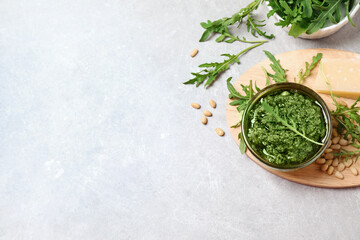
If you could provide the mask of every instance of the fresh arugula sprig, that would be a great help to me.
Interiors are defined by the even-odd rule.
[[[244,93],[244,95],[238,92],[231,83],[231,77],[227,79],[227,87],[229,91],[229,99],[234,100],[229,104],[232,106],[237,106],[237,110],[241,116],[243,112],[256,92],[261,90],[256,86],[256,82],[255,85],[255,89],[253,89],[253,84],[251,79],[249,85],[246,86],[241,84],[242,89]],[[239,148],[241,153],[245,153],[246,149],[246,145],[243,138],[241,131],[238,135],[238,139],[240,140]],[[231,127],[232,128],[236,128],[240,126],[241,124],[241,119],[240,117],[240,121]]]
[[[257,34],[264,37],[268,39],[273,39],[274,37],[274,35],[273,34],[267,35],[266,32],[263,31],[259,28],[267,25],[263,23],[266,21],[264,20],[258,20],[254,18],[250,15],[247,20],[247,31],[251,33],[253,36],[257,37]]]
[[[339,123],[337,127],[338,132],[342,133],[343,131],[346,139],[349,139],[350,135],[353,143],[349,144],[357,149],[354,151],[350,151],[342,148],[340,152],[334,154],[335,156],[344,157],[347,159],[354,156],[356,162],[360,156],[360,113],[359,115],[360,107],[358,104],[360,101],[360,95],[357,99],[350,107],[339,104],[335,96],[332,91],[330,84],[327,79],[324,73],[322,64],[320,62],[320,70],[321,74],[325,81],[329,89],[331,97],[332,97],[333,103],[336,107],[336,111],[331,111],[332,116],[336,119]]]
[[[269,52],[265,50],[264,51],[264,52],[271,62],[270,67],[273,69],[274,73],[275,74],[272,74],[268,73],[263,67],[264,72],[266,72],[267,76],[271,77],[274,81],[276,83],[287,82],[286,73],[287,70],[283,68],[280,64],[280,60],[278,60]]]
[[[211,21],[203,22],[200,24],[205,30],[202,35],[199,41],[203,42],[210,38],[211,35],[216,34],[221,34],[215,41],[220,42],[226,41],[225,42],[231,43],[237,40],[237,37],[236,37],[230,33],[228,27],[236,23],[241,24],[246,17],[247,17],[254,11],[265,1],[263,0],[255,0],[252,2],[244,8],[243,8],[238,12],[234,14],[230,17],[226,17],[215,21]],[[264,26],[258,24],[251,33],[256,37],[256,33],[265,37],[266,38],[271,39],[275,36],[271,35],[267,35],[262,31],[259,28]],[[247,18],[247,23],[251,25],[251,22],[254,23],[255,19],[251,17]],[[258,22],[263,22],[261,21],[255,20]]]
[[[305,72],[301,68],[298,74],[299,81],[297,82],[300,84],[302,83],[304,79],[310,75],[311,71],[315,68],[322,58],[322,53],[318,53],[317,55],[312,57],[312,61],[310,65],[308,62],[305,62],[306,67]]]
[[[220,74],[228,69],[233,63],[237,63],[240,64],[239,57],[244,54],[250,50],[259,46],[263,44],[268,41],[264,40],[266,41],[258,41],[258,43],[251,46],[234,55],[232,54],[223,54],[220,56],[224,56],[228,58],[221,62],[206,63],[199,65],[199,68],[203,68],[204,69],[200,71],[195,73],[190,73],[195,77],[185,82],[183,83],[185,84],[196,84],[196,88],[206,80],[205,85],[203,86],[207,87],[211,85],[217,79]]]
[[[277,111],[276,111],[277,109],[274,110],[269,104],[264,101],[262,101],[261,104],[265,111],[269,113],[271,115],[279,122],[293,132],[302,137],[308,141],[313,143],[317,145],[324,145],[324,143],[320,143],[315,141],[314,140],[307,137],[304,132],[302,133],[296,129],[296,126],[294,126],[287,122],[288,121],[280,117]]]

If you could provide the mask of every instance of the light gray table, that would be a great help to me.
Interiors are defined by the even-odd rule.
[[[66,0],[58,1],[38,0],[18,1],[2,0],[0,4],[0,195],[0,239],[95,239],[317,239],[359,239],[360,189],[333,190],[308,187],[284,180],[267,172],[240,154],[226,127],[225,106],[227,95],[225,80],[228,76],[238,77],[248,68],[264,58],[263,48],[276,54],[302,48],[332,48],[360,52],[360,29],[348,25],[335,35],[326,39],[311,41],[291,38],[270,19],[266,31],[276,34],[276,39],[242,57],[240,65],[231,67],[209,90],[181,85],[202,62],[220,60],[220,53],[236,53],[248,45],[236,43],[197,42],[202,32],[199,22],[230,15],[250,1],[180,0],[137,0]],[[219,104],[206,128],[199,121],[201,113],[190,108],[189,104],[194,101],[206,105],[212,97]],[[225,128],[227,136],[219,138],[213,130],[217,127]],[[201,50],[196,58],[190,58],[189,53],[194,48]],[[258,12],[261,17],[267,13],[264,5]],[[360,14],[353,20],[360,28]]]

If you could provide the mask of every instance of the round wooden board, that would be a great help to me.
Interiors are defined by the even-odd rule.
[[[262,164],[247,150],[246,153],[253,161],[270,172],[278,176],[291,181],[312,186],[328,188],[343,188],[360,186],[360,176],[354,176],[348,168],[343,171],[344,179],[342,180],[335,177],[334,174],[330,176],[320,170],[320,165],[314,163],[306,167],[299,170],[288,172],[283,172],[274,170],[267,167]],[[280,60],[281,65],[287,70],[288,68],[287,77],[290,81],[295,78],[300,68],[305,69],[305,62],[311,62],[313,56],[320,52],[323,53],[323,58],[351,58],[360,59],[360,54],[345,51],[330,49],[307,49],[303,50],[298,50],[276,55],[275,57]],[[262,65],[266,70],[271,73],[270,61],[267,58],[249,69],[233,84],[237,91],[241,92],[241,88],[240,84],[248,85],[250,79],[251,80],[256,81],[257,85],[261,88],[265,87],[265,76],[261,68]],[[237,112],[236,107],[229,105],[231,99],[228,99],[226,107],[226,113],[227,123],[231,134],[236,143],[239,145],[238,135],[241,129],[240,128],[229,128],[240,120],[240,114]],[[303,84],[311,88],[313,83],[315,82],[319,67],[316,67],[312,72],[312,73],[305,81]],[[327,104],[330,109],[334,109],[330,95],[320,94]],[[341,98],[350,105],[355,101],[351,99]],[[355,166],[360,170],[360,161],[358,161]]]

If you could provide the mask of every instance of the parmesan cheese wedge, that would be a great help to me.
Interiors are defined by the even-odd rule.
[[[360,59],[350,59],[341,58],[337,59],[321,59],[324,73],[329,83],[334,94],[342,97],[354,99],[358,98],[360,95]],[[320,70],[319,71],[314,86],[315,90],[320,93],[330,94],[329,88]]]

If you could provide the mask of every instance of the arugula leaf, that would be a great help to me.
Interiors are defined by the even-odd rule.
[[[256,34],[260,35],[268,39],[272,39],[274,38],[274,34],[268,35],[267,34],[258,28],[263,27],[267,24],[261,24],[266,20],[259,20],[255,19],[250,16],[249,16],[247,20],[247,31],[251,33],[254,37],[257,37]]]
[[[217,79],[220,74],[228,69],[233,63],[237,63],[240,64],[239,60],[237,59],[243,54],[244,54],[250,50],[259,46],[263,44],[268,41],[259,41],[259,43],[253,45],[243,50],[237,54],[236,55],[228,54],[223,54],[220,56],[224,56],[228,58],[221,62],[206,63],[199,65],[199,68],[203,68],[204,69],[200,71],[195,73],[190,73],[195,77],[185,82],[183,83],[185,84],[196,84],[196,88],[197,87],[202,84],[205,80],[207,80],[204,85],[206,87],[210,86]]]
[[[301,68],[298,74],[299,81],[297,82],[300,84],[302,83],[304,79],[310,75],[312,70],[314,69],[322,58],[322,53],[318,53],[317,55],[312,57],[312,61],[310,65],[309,64],[308,62],[305,62],[306,66],[305,72],[303,72],[303,68],[302,70]]]
[[[267,73],[268,75],[269,76],[273,78],[273,79],[276,83],[281,82],[287,82],[286,75],[286,70],[280,65],[280,61],[275,58],[271,53],[265,50],[263,51],[272,63],[270,65],[274,72],[274,74]]]
[[[277,121],[281,123],[289,129],[298,135],[311,142],[318,145],[325,145],[322,143],[320,143],[313,140],[305,136],[305,134],[298,131],[295,127],[296,126],[291,125],[285,120],[280,117],[271,107],[269,104],[264,101],[262,101],[261,104],[265,111],[266,111],[274,117]]]
[[[266,79],[266,86],[269,86],[270,84],[270,80],[269,75],[265,68],[262,66],[261,67],[265,75]]]
[[[227,17],[213,21],[208,20],[207,22],[203,22],[200,24],[205,30],[202,35],[199,41],[203,42],[210,38],[211,35],[216,34],[220,34],[220,37],[217,38],[216,41],[219,42],[225,41],[230,43],[237,40],[235,39],[238,37],[233,36],[229,31],[228,27],[236,23],[241,24],[244,18],[257,9],[264,1],[265,0],[255,0],[249,4],[244,8],[240,9],[240,11],[232,15],[231,17]]]
[[[327,0],[329,6],[326,10],[322,11],[318,17],[314,20],[311,23],[308,28],[306,32],[307,34],[311,34],[316,32],[322,28],[333,13],[338,9],[340,4],[343,1],[341,0]]]
[[[301,5],[303,6],[304,10],[304,15],[309,18],[311,17],[313,13],[312,6],[312,1],[310,0],[301,0]]]
[[[238,134],[238,139],[240,140],[239,147],[241,153],[244,154],[246,150],[246,145],[241,132]]]
[[[345,4],[346,11],[346,15],[348,19],[348,20],[353,27],[357,27],[356,26],[352,20],[350,16],[350,0],[346,0],[344,4]],[[360,5],[360,2],[359,3]]]
[[[229,98],[233,100],[230,104],[230,105],[235,106],[237,106],[237,110],[242,117],[242,115],[244,110],[247,106],[252,98],[256,93],[256,91],[257,91],[261,90],[256,86],[256,82],[255,85],[255,90],[253,89],[252,80],[250,80],[249,85],[246,86],[241,84],[242,89],[245,94],[245,95],[240,94],[234,87],[231,83],[231,77],[227,79],[227,87],[229,91]],[[238,138],[240,141],[239,148],[242,154],[246,151],[246,145],[242,136],[241,131],[238,136]],[[240,126],[241,126],[241,119],[240,117],[240,121],[231,127],[232,128],[236,128]]]

